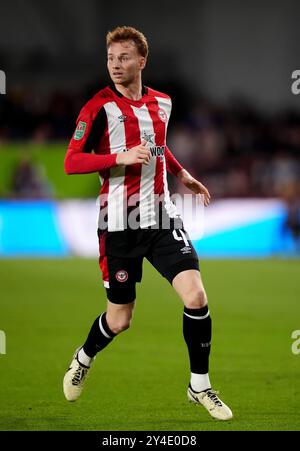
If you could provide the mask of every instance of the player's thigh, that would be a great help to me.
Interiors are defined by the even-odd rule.
[[[130,325],[136,297],[136,283],[141,280],[142,263],[141,259],[132,259],[108,256],[109,280],[109,287],[106,288],[107,298],[107,316],[106,316],[108,325],[115,334],[127,329]]]
[[[111,303],[118,304],[127,304],[133,302],[136,297],[136,283],[141,281],[142,273],[142,264],[143,256],[138,254],[137,256],[129,252],[131,249],[129,237],[126,231],[116,232],[109,232],[98,229],[99,245],[100,254],[99,259],[100,267],[104,284],[107,294],[107,298]]]
[[[204,307],[207,303],[207,298],[204,286],[201,277],[200,272],[191,268],[190,270],[181,271],[175,276],[172,282],[173,287],[180,297],[187,308],[200,308]]]
[[[155,233],[152,246],[147,258],[160,274],[168,280],[171,285],[173,281],[178,274],[186,271],[193,270],[199,275],[199,262],[197,254],[189,237],[184,229],[168,229],[164,230],[160,230]],[[188,279],[190,283],[190,277]]]

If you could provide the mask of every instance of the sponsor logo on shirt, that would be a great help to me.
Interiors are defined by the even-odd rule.
[[[126,121],[127,120],[127,116],[122,114],[123,115],[118,116],[118,118],[120,122],[121,123]]]
[[[161,160],[162,161],[164,157],[165,147],[166,146],[151,146],[153,147],[149,147],[150,152],[152,157],[159,157]],[[124,147],[123,152],[129,151],[131,149],[125,148]]]
[[[154,146],[149,148],[150,151],[152,156],[155,157],[160,157],[160,160],[163,161],[164,156],[165,146]]]
[[[145,131],[143,131],[142,138],[143,139],[147,141],[147,144],[149,141],[149,143],[154,145],[155,144],[154,139],[155,133],[148,133]]]

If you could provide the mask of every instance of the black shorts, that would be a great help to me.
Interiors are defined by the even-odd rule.
[[[110,301],[117,304],[124,304],[129,303],[135,300],[136,294],[135,285],[142,280],[142,266],[144,257],[171,283],[176,275],[182,271],[191,269],[195,269],[199,271],[199,263],[197,254],[188,236],[187,232],[183,229],[139,229],[135,230],[129,229],[123,231],[111,232],[98,229],[99,247],[100,254],[99,262],[105,287],[107,291],[107,296]]]

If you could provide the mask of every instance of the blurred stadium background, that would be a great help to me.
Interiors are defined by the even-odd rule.
[[[129,3],[116,0],[112,4],[100,0],[70,1],[11,0],[1,4],[0,25],[0,69],[6,72],[7,94],[0,97],[0,274],[2,290],[0,328],[7,334],[7,355],[0,355],[1,376],[7,384],[1,384],[0,399],[5,406],[0,415],[0,429],[184,429],[299,429],[299,357],[291,353],[291,332],[300,328],[300,263],[300,97],[291,93],[292,72],[300,67],[298,46],[300,3],[296,1],[248,1],[188,0],[176,6],[169,0],[149,4],[135,0]],[[99,182],[96,174],[67,177],[63,170],[63,159],[80,108],[95,92],[107,84],[105,38],[107,31],[124,24],[141,29],[149,40],[150,53],[143,83],[171,94],[173,104],[168,143],[179,162],[210,189],[213,201],[205,212],[204,235],[195,239],[212,308],[215,314],[216,346],[212,359],[217,381],[233,405],[238,420],[227,427],[209,422],[205,416],[194,417],[183,401],[187,364],[178,320],[181,308],[171,291],[149,266],[145,264],[145,280],[141,287],[135,329],[120,339],[113,354],[104,354],[108,368],[103,376],[110,389],[106,394],[88,393],[83,416],[76,406],[76,420],[70,421],[71,410],[61,398],[60,379],[78,337],[83,339],[90,321],[105,305],[104,291],[98,279],[96,223]],[[142,359],[145,371],[157,382],[177,370],[177,399],[183,411],[174,415],[176,403],[167,408],[152,384],[144,381],[132,353],[142,356],[137,340],[147,349],[148,361]],[[117,392],[117,363],[124,362],[124,380],[131,388],[128,411],[123,404],[117,413],[112,397],[122,398],[126,394]],[[153,405],[146,395],[130,410],[134,388],[132,374],[153,398]],[[156,348],[151,340],[153,323],[157,321],[153,306],[162,304],[163,293],[165,314],[156,325]],[[156,373],[149,357],[171,336],[170,342],[164,348],[167,357],[157,361]],[[46,356],[48,360],[44,373],[36,368]],[[171,191],[184,193],[171,177]],[[20,362],[35,377],[26,377],[19,367]],[[185,367],[176,361],[181,351]],[[52,388],[44,387],[45,378],[52,382]],[[174,305],[174,313],[169,317],[170,305]],[[244,409],[249,417],[243,419]]]

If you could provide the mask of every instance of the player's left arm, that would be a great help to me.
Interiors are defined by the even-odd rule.
[[[169,146],[165,146],[165,152],[166,168],[168,172],[176,176],[177,178],[178,173],[183,169],[182,165],[181,165],[172,153],[168,147]]]
[[[209,192],[205,186],[200,182],[193,177],[188,171],[184,169],[171,152],[169,148],[166,145],[165,154],[167,170],[178,178],[182,184],[186,186],[189,189],[196,194],[200,194],[204,196],[204,205],[208,207],[210,200],[210,196]]]

